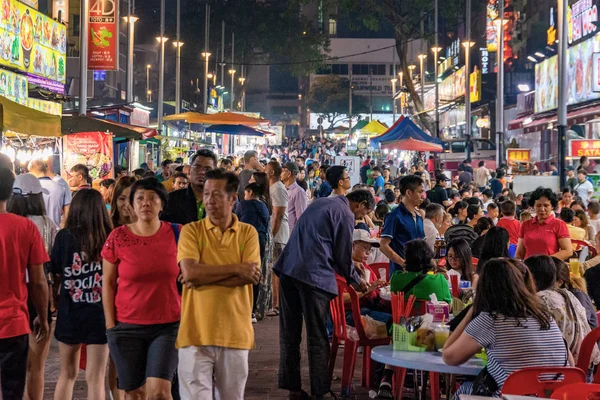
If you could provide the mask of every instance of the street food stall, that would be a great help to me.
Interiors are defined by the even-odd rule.
[[[506,156],[507,164],[509,168],[509,179],[512,183],[512,190],[516,193],[525,193],[533,191],[537,187],[542,186],[557,191],[559,190],[559,176],[535,174],[534,162],[531,158],[531,150],[519,148],[508,148]]]

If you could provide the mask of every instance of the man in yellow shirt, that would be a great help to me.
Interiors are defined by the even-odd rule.
[[[573,223],[575,215],[574,211],[568,208],[562,208],[560,215],[560,219],[566,223],[569,231],[571,240],[585,240],[586,231],[584,229],[574,226]]]
[[[179,362],[178,369],[181,400],[213,400],[213,389],[221,399],[242,400],[248,373],[248,355],[254,344],[254,333],[251,321],[253,301],[253,284],[257,284],[260,278],[260,253],[258,235],[253,226],[240,222],[232,210],[237,198],[238,179],[234,174],[220,170],[211,170],[206,173],[203,202],[207,212],[207,218],[184,226],[181,232],[178,248],[178,259],[182,272],[181,280],[184,284],[180,325],[176,346],[179,350]]]

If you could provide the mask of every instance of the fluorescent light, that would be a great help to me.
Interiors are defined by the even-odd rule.
[[[106,116],[106,114],[101,112],[95,111],[91,111],[91,114],[99,116]]]
[[[532,117],[528,117],[523,120],[523,125],[527,125],[531,123],[532,121],[533,123],[533,119]]]
[[[535,56],[539,57],[540,58],[544,58],[546,57],[545,54],[544,54],[540,52],[535,52]]]
[[[530,90],[530,88],[528,84],[518,84],[517,86],[520,91],[523,92],[529,92]]]
[[[534,57],[530,55],[530,56],[527,57],[528,60],[535,63],[537,62],[537,59]]]

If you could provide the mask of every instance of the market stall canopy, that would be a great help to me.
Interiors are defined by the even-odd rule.
[[[388,130],[388,127],[376,120],[372,120],[365,126],[361,129],[361,132],[369,134],[378,135],[380,135],[384,133]]]
[[[210,114],[204,114],[192,120],[186,122],[191,123],[209,125],[238,125],[255,126],[263,124],[270,124],[269,120],[255,118],[246,116],[246,115],[228,112],[220,112],[222,113]]]
[[[208,133],[215,133],[235,135],[248,136],[256,136],[263,137],[268,135],[267,132],[243,125],[235,125],[220,124],[216,125],[213,125],[207,128],[206,131]]]
[[[4,97],[0,97],[0,129],[7,132],[7,136],[11,136],[11,133],[44,137],[57,137],[61,135],[61,116],[48,114],[22,105],[12,101]]]
[[[72,116],[68,117],[64,117],[62,123],[62,134],[70,134],[84,132],[91,132],[98,131],[103,132],[110,131],[116,138],[137,139],[145,139],[153,137],[157,135],[156,129],[118,123],[106,120],[103,120],[86,116]]]
[[[188,123],[197,123],[196,121],[201,118],[202,118],[208,114],[204,114],[196,112],[185,112],[183,113],[175,114],[166,116],[162,119],[165,121],[184,121]]]
[[[387,142],[383,142],[381,145],[382,149],[393,150],[415,151],[426,152],[426,151],[433,152],[442,152],[444,146],[437,144],[419,140],[410,137],[406,139]]]
[[[416,140],[437,144],[443,146],[443,141],[426,133],[415,124],[408,118],[403,118],[401,122],[395,124],[384,134],[371,139],[372,146],[384,142],[407,139],[411,137]]]
[[[353,131],[362,130],[369,122],[370,121],[364,120],[360,120],[354,125],[353,130]]]

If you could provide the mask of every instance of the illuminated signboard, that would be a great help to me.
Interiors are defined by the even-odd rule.
[[[589,140],[583,139],[581,140],[570,140],[571,152],[571,156],[576,157],[580,157],[584,156],[591,157],[600,157],[600,140]]]
[[[40,9],[39,8],[38,0],[19,0],[26,5],[27,5],[35,9],[36,10]]]
[[[62,105],[63,104],[44,100],[28,98],[26,104],[27,107],[46,113],[61,116],[62,114]]]
[[[488,48],[480,48],[480,52],[481,72],[483,74],[488,74],[489,72],[490,61],[489,57],[489,53],[487,49]]]
[[[30,85],[35,85],[53,92],[61,94],[65,94],[65,85],[61,83],[44,78],[36,76],[31,74],[27,74]]]
[[[571,44],[586,38],[596,33],[598,29],[595,23],[598,21],[598,10],[594,0],[579,0],[568,8],[567,16],[568,20],[568,43]]]
[[[65,83],[66,53],[66,27],[41,13],[15,0],[2,0],[2,8],[0,12],[0,65],[11,67],[21,71],[52,80]]]
[[[0,96],[4,97],[14,102],[24,105],[26,105],[28,94],[28,81],[26,77],[12,72],[0,69]]]
[[[598,69],[593,68],[594,53],[600,52],[600,34],[567,49],[567,63],[568,105],[576,104],[600,98],[600,93],[594,92],[594,83],[600,78]],[[535,102],[534,109],[536,113],[556,109],[558,105],[558,69],[557,56],[553,56],[535,65]]]
[[[498,35],[496,27],[493,21],[499,16],[498,8],[495,0],[488,0],[486,8],[486,38],[487,50],[490,52],[496,52],[498,47]]]
[[[474,72],[470,74],[470,102],[477,102],[481,100],[482,80],[482,75],[480,71],[475,65]]]
[[[511,164],[518,163],[529,163],[531,158],[531,149],[522,149],[508,148],[507,151],[507,163]]]

